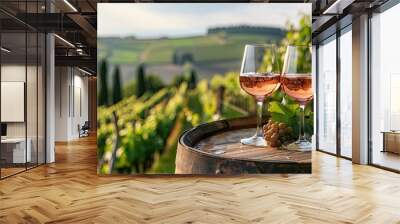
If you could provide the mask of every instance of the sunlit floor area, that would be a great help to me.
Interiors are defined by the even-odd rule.
[[[25,170],[25,167],[2,167],[1,169],[1,173],[2,177],[6,177],[17,173],[22,172]]]
[[[41,223],[45,222],[62,223],[216,223],[353,223],[398,223],[400,219],[400,200],[394,200],[400,197],[400,175],[395,173],[369,166],[354,165],[349,161],[319,152],[313,152],[313,175],[275,175],[228,177],[176,177],[166,176],[154,178],[123,176],[99,177],[96,173],[96,138],[93,136],[65,144],[56,144],[56,163],[42,166],[0,181],[0,223]]]
[[[0,171],[1,173],[1,177],[4,178],[17,174],[26,170],[27,169],[35,168],[38,165],[35,163],[31,163],[29,162],[25,164],[7,164],[3,162],[0,162],[0,163],[2,166]]]
[[[373,163],[377,165],[400,171],[400,154],[392,153],[393,152],[388,152],[374,151],[373,156]]]

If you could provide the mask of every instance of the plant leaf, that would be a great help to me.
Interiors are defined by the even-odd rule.
[[[269,103],[269,106],[268,111],[271,113],[279,113],[291,117],[289,116],[293,116],[295,113],[295,111],[290,109],[290,108],[275,101],[273,101]]]

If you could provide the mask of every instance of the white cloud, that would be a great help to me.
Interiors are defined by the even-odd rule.
[[[297,24],[301,14],[311,14],[311,4],[291,4],[243,3],[242,4],[232,3],[231,4],[223,3],[198,4],[194,3],[190,4],[176,3],[165,4],[145,3],[104,3],[98,5],[98,36],[122,36],[133,35],[141,37],[178,36],[187,35],[204,34],[207,28],[216,26],[242,24],[267,26],[284,27],[287,21]]]

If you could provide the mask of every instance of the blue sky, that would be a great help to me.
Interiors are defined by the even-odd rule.
[[[173,37],[197,35],[202,35],[206,33],[207,28],[211,27],[233,25],[251,25],[281,27],[285,27],[286,23],[298,24],[298,21],[302,14],[311,14],[311,4],[296,4],[292,3],[284,4],[258,3],[197,3],[161,3],[157,4],[151,3],[100,3],[98,6],[98,36],[118,36],[122,37],[132,35],[141,38],[157,38],[163,36]]]

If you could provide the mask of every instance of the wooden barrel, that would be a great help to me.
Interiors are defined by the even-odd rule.
[[[255,118],[246,117],[242,118],[217,121],[200,125],[183,133],[179,139],[177,151],[175,173],[178,174],[202,174],[206,175],[221,174],[229,175],[248,174],[285,173],[311,173],[311,152],[303,152],[267,147],[259,147],[242,145],[239,139],[251,136],[255,131],[256,122]]]

